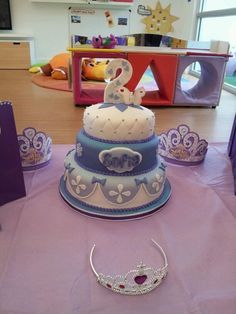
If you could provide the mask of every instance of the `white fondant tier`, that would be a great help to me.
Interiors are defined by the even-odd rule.
[[[162,194],[165,181],[165,167],[161,160],[160,160],[155,169],[141,175],[125,176],[119,175],[117,176],[97,174],[83,168],[76,163],[75,156],[76,152],[73,150],[67,154],[65,161],[65,168],[64,179],[67,193],[80,202],[93,207],[97,207],[105,209],[117,209],[115,210],[131,209],[137,207],[144,206],[158,199]]]
[[[155,117],[153,112],[147,108],[140,106],[136,106],[120,104],[103,104],[101,103],[87,107],[84,113],[84,117],[83,121],[84,125],[84,129],[89,135],[100,139],[118,141],[134,141],[143,140],[150,137],[154,134],[155,121]]]

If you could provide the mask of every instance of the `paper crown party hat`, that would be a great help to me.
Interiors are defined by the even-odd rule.
[[[190,131],[189,126],[182,124],[175,129],[171,129],[166,132],[159,135],[159,153],[167,162],[174,163],[180,165],[190,166],[199,164],[199,163],[203,162],[207,151],[208,143],[205,139],[200,139],[198,134],[194,132]]]
[[[38,131],[37,132],[35,128],[29,127],[23,130],[22,134],[17,136],[19,145],[21,161],[23,170],[35,170],[45,166],[48,164],[51,158],[51,146],[52,142],[51,138],[44,133],[45,132]]]

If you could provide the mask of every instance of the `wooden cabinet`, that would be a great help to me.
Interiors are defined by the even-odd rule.
[[[27,69],[29,68],[31,64],[30,55],[30,43],[25,41],[3,41],[1,42],[0,43],[0,69]]]

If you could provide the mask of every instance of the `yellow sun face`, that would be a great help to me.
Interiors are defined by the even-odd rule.
[[[145,24],[146,24],[145,32],[149,33],[150,34],[159,34],[164,35],[170,32],[173,32],[174,29],[172,25],[173,22],[179,19],[179,18],[170,14],[170,9],[171,5],[168,5],[164,10],[161,5],[159,1],[158,2],[156,6],[156,9],[154,10],[149,6],[147,6],[148,8],[152,13],[152,14],[146,17],[141,21]]]

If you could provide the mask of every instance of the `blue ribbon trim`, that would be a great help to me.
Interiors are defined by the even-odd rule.
[[[92,183],[91,181],[92,184],[98,183],[102,185],[103,187],[105,185],[106,181],[106,179],[100,179],[94,176],[92,179]]]
[[[145,177],[141,179],[137,179],[136,177],[135,182],[137,186],[138,186],[142,184],[147,184],[148,182],[147,183],[147,178]]]

